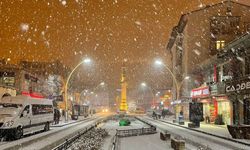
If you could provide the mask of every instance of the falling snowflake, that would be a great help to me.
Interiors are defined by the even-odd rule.
[[[32,41],[31,38],[28,38],[27,41],[28,43]]]
[[[137,25],[141,25],[141,22],[139,21],[135,21],[136,26]]]
[[[21,29],[21,31],[26,32],[29,30],[29,24],[25,23],[21,23],[20,27]]]
[[[201,47],[201,43],[200,42],[196,42],[195,45],[199,47]]]
[[[64,1],[61,1],[62,5],[64,5],[64,7],[67,3],[66,0],[62,0]]]
[[[239,61],[244,62],[244,59],[241,57],[237,57],[237,58]]]
[[[196,49],[194,49],[195,54],[199,56],[201,53],[201,52]]]

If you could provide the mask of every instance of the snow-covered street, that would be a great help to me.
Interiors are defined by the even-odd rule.
[[[80,121],[75,123],[60,127],[51,127],[51,130],[47,132],[44,132],[28,136],[25,137],[19,140],[7,142],[1,142],[0,145],[0,149],[10,149],[31,150],[37,150],[42,149],[46,150],[51,149],[56,146],[62,142],[67,138],[71,137],[79,131],[83,130],[88,126],[95,124],[98,120],[102,119],[106,116],[94,116],[96,117],[85,119],[87,120]]]
[[[245,146],[245,145],[230,141],[215,137],[216,136],[209,135],[202,133],[194,131],[180,127],[169,124],[166,123],[158,120],[154,120],[151,118],[147,117],[143,117],[141,118],[151,123],[156,126],[161,131],[167,131],[172,134],[170,135],[173,137],[179,137],[185,140],[186,142],[189,146],[187,148],[191,146],[191,147],[196,146],[197,148],[200,147],[208,148],[214,150],[220,149],[222,150],[226,149],[227,150],[235,150],[240,149],[249,150],[250,148],[249,146]]]

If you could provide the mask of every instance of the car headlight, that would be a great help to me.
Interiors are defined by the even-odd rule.
[[[8,121],[4,123],[4,127],[11,127],[14,123],[14,121],[10,120],[12,121]]]

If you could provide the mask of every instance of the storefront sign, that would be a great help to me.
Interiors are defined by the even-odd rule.
[[[207,86],[205,87],[194,89],[191,91],[191,97],[194,98],[198,98],[208,96],[210,94],[209,87]]]
[[[225,86],[226,93],[237,92],[242,92],[249,91],[250,94],[250,79],[248,78],[245,79],[239,80],[235,82],[232,82],[226,83],[226,88]]]

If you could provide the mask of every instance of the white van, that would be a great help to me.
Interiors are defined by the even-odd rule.
[[[54,122],[53,121],[54,114],[53,109],[53,104],[51,100],[45,99],[40,99],[34,98],[27,96],[18,96],[14,97],[8,96],[7,97],[3,97],[0,101],[0,136],[2,137],[6,136],[9,138],[14,139],[12,138],[17,139],[21,138],[24,134],[27,134],[42,130],[47,131],[48,131],[50,127],[50,123]]]

